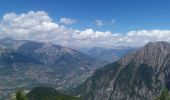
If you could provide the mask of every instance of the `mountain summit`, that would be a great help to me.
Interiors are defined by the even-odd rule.
[[[159,94],[160,90],[162,86],[167,85],[167,87],[170,83],[170,43],[161,41],[159,42],[151,42],[147,44],[143,47],[123,57],[118,61],[114,63],[108,65],[102,68],[97,70],[88,80],[74,90],[77,90],[74,93],[82,96],[84,100],[153,100],[155,96],[155,95]]]

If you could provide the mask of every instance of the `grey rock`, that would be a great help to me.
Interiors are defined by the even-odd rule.
[[[160,41],[161,42],[153,42],[149,43],[143,47],[131,53],[126,55],[116,62],[108,65],[100,69],[93,73],[93,75],[88,79],[83,84],[76,88],[71,91],[75,95],[81,95],[83,99],[84,100],[152,100],[156,97],[155,96],[159,94],[163,86],[166,85],[169,87],[170,81],[170,45],[168,42],[164,42]]]

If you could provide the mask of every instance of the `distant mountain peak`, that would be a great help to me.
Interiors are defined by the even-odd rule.
[[[44,46],[49,47],[54,46],[54,44],[50,42],[43,42]]]
[[[143,48],[153,49],[158,48],[162,50],[165,49],[169,50],[170,48],[170,43],[168,42],[162,41],[158,41],[156,42],[150,42],[146,44]]]
[[[103,66],[105,63],[99,61],[87,55],[77,51],[63,46],[57,45],[51,43],[37,42],[26,40],[16,40],[10,39],[6,38],[8,39],[0,39],[0,71],[1,75],[0,80],[9,80],[7,84],[3,83],[7,81],[4,81],[0,82],[0,85],[4,87],[5,88],[9,87],[14,89],[19,87],[16,86],[22,86],[31,87],[40,85],[40,84],[53,86],[61,89],[66,88],[74,87],[78,85],[82,82],[89,76],[91,75],[91,72],[98,68]],[[7,97],[4,95],[9,95],[10,92],[11,94],[11,90],[7,90],[7,92],[3,92],[0,89],[0,93],[1,97]]]
[[[98,70],[84,83],[79,87],[76,88],[79,93],[77,94],[81,93],[82,97],[86,100],[153,100],[155,96],[155,95],[159,94],[160,90],[163,87],[161,86],[168,85],[169,87],[170,81],[170,43],[162,41],[157,41],[159,42],[150,42],[140,49],[128,54],[116,62],[108,65]]]
[[[135,52],[129,54],[122,58],[119,62],[123,64],[124,65],[126,65],[132,61],[132,60],[136,62],[136,64],[139,64],[137,65],[145,63],[150,65],[151,66],[160,66],[164,63],[163,62],[170,53],[170,43],[162,41],[157,41],[159,42],[150,42],[143,47],[136,51],[133,51]]]

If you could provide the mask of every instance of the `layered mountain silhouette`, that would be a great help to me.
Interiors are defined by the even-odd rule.
[[[79,48],[78,50],[94,58],[104,61],[108,62],[108,64],[118,60],[122,57],[128,53],[133,51],[137,49],[137,48],[128,47],[118,46],[114,46],[112,47],[104,47],[106,48],[102,47],[93,47]]]
[[[102,68],[97,70],[94,74],[81,85],[73,90],[71,91],[77,95],[81,95],[83,99],[84,100],[152,100],[156,97],[155,96],[159,94],[163,86],[169,86],[170,82],[170,43],[161,41],[159,42],[150,42],[140,49],[128,54],[116,62],[108,65]]]

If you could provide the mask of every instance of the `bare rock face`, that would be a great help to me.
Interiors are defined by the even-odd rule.
[[[146,45],[140,49],[129,54],[123,57],[118,61],[114,63],[108,65],[103,68],[100,69],[95,72],[92,77],[91,77],[84,83],[78,87],[74,90],[71,92],[76,94],[81,95],[84,100],[153,100],[155,96],[159,94],[161,88],[165,85],[169,86],[170,82],[170,44],[167,42],[151,42]]]

